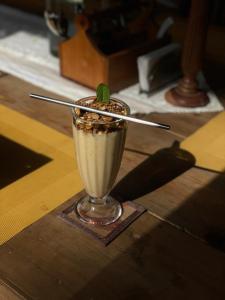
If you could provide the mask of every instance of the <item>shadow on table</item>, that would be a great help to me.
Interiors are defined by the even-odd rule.
[[[195,162],[195,159],[193,155],[185,150],[181,149],[179,146],[179,142],[175,141],[171,147],[159,150],[155,154],[151,155],[139,165],[135,168],[129,173],[116,185],[111,194],[118,199],[122,201],[131,201],[142,196],[151,192],[172,180],[194,166]],[[129,151],[133,151],[134,150],[125,149]],[[134,152],[138,152],[135,149]]]
[[[0,168],[0,189],[1,189],[21,178],[27,175],[41,167],[46,164],[50,162],[52,159],[40,153],[38,153],[0,134],[0,155],[1,159]]]
[[[168,221],[178,225],[185,231],[186,230],[206,241],[214,247],[225,252],[225,173],[214,172],[219,175],[213,181],[202,189],[193,194],[185,203],[181,208],[174,213],[166,217]],[[179,144],[176,140],[171,147],[159,150],[155,154],[151,155],[139,165],[126,175],[115,187],[111,194],[122,202],[134,200],[147,194],[159,188],[191,168],[195,165],[195,159],[193,155],[179,147]]]
[[[225,249],[225,173],[221,173],[213,180],[186,200],[181,206],[167,216],[164,223],[153,216],[146,213],[136,221],[136,225],[130,228],[126,237],[121,237],[121,243],[114,242],[114,247],[120,253],[80,290],[69,300],[80,299],[117,299],[122,300],[139,299],[143,300],[168,299],[202,299],[206,300],[217,299],[224,299],[225,291],[224,281],[225,259],[224,253]],[[194,158],[189,154],[179,149],[177,143],[170,148],[158,151],[126,176],[117,186],[115,190],[124,196],[128,192],[133,199],[153,190],[177,176],[189,168],[194,164]],[[109,247],[104,251],[111,253]],[[167,174],[172,172],[171,176]],[[142,232],[142,236],[138,233]]]

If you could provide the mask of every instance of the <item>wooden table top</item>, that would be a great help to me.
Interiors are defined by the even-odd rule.
[[[55,216],[57,211],[62,210],[63,205],[33,224],[0,247],[0,299],[39,299],[43,300],[104,299],[225,299],[225,216],[225,175],[212,172],[193,167],[193,162],[180,159],[179,142],[216,115],[215,113],[195,114],[152,114],[144,118],[171,124],[173,129],[171,132],[130,124],[123,160],[114,194],[135,201],[147,207],[147,212],[140,217],[106,248],[102,246],[79,230],[68,225]],[[71,117],[68,109],[47,103],[31,102],[28,96],[29,92],[53,95],[9,75],[3,74],[0,78],[0,103],[14,109],[66,134],[71,136]]]

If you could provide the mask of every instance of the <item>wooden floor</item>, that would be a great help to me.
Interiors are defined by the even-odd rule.
[[[152,114],[144,118],[171,124],[172,128],[171,132],[130,124],[122,166],[113,194],[124,200],[132,200],[145,206],[148,210],[105,249],[78,229],[73,228],[55,216],[58,211],[62,210],[65,204],[29,227],[0,247],[0,278],[4,284],[0,286],[0,299],[80,300],[117,299],[160,299],[205,299],[225,300],[225,175],[212,172],[194,167],[194,160],[191,155],[179,149],[179,142],[216,115],[214,112],[203,114]],[[0,78],[0,103],[23,113],[66,134],[71,136],[71,117],[68,109],[45,103],[32,102],[27,95],[31,92],[55,96],[5,73]]]

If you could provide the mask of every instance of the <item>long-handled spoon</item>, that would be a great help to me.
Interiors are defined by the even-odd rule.
[[[62,105],[71,107],[76,108],[90,112],[92,112],[116,118],[121,119],[128,121],[134,122],[145,125],[151,126],[168,130],[170,129],[170,125],[160,123],[152,122],[136,118],[125,115],[122,115],[111,112],[104,111],[96,109],[89,107],[87,107],[70,102],[65,101],[57,99],[53,99],[53,98],[35,94],[31,93],[30,96],[32,98],[45,101],[54,103]]]

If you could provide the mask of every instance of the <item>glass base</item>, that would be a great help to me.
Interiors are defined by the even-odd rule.
[[[88,195],[76,202],[75,211],[80,220],[87,223],[97,225],[108,225],[114,222],[119,219],[122,214],[122,207],[120,203],[116,200],[110,196],[106,196],[102,199],[99,199],[93,198]]]

